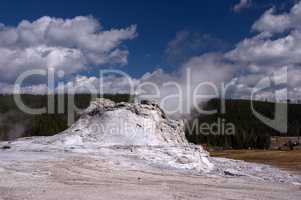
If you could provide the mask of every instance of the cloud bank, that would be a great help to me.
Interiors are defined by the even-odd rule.
[[[223,53],[207,53],[199,55],[193,55],[180,65],[176,71],[167,73],[160,69],[146,74],[140,78],[132,80],[137,84],[145,82],[152,82],[160,86],[161,99],[175,92],[176,88],[167,87],[163,87],[164,83],[169,82],[178,82],[184,92],[187,86],[186,75],[187,70],[191,71],[190,84],[192,88],[197,86],[199,83],[209,81],[217,85],[221,83],[231,83],[232,85],[229,89],[228,97],[237,98],[250,98],[252,90],[260,80],[266,77],[272,77],[275,73],[282,72],[287,68],[288,78],[287,86],[288,90],[288,98],[293,99],[300,100],[301,82],[301,59],[301,29],[298,20],[301,16],[301,3],[299,2],[293,6],[289,12],[285,13],[276,14],[273,8],[268,10],[253,24],[251,31],[255,32],[253,37],[247,38],[239,42],[233,49]],[[167,50],[168,56],[183,55],[182,51],[188,46],[189,47],[193,44],[197,44],[198,48],[202,48],[200,44],[191,42],[187,37],[192,34],[184,31],[177,34],[174,40],[167,44]],[[274,93],[276,87],[272,87],[257,95],[258,99],[276,100]],[[117,89],[123,91],[119,81],[112,81],[107,82],[108,91]],[[182,103],[187,104],[187,97]],[[194,37],[201,39],[203,42],[203,37]],[[208,92],[204,89],[203,92]]]

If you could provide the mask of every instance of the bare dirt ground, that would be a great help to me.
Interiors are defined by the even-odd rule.
[[[200,175],[191,175],[169,171],[154,171],[150,170],[146,171],[127,170],[120,168],[112,167],[112,163],[109,161],[88,157],[74,157],[61,159],[41,160],[37,161],[23,160],[12,162],[1,161],[0,170],[0,200],[38,199],[51,200],[62,199],[66,200],[71,199],[111,199],[125,199],[196,199],[296,199],[300,199],[301,193],[301,186],[286,184],[259,182],[247,180],[240,177],[228,177]]]
[[[242,160],[250,162],[260,163],[272,165],[280,168],[286,170],[290,171],[297,174],[301,175],[301,150],[287,151],[280,151],[272,150],[274,151],[266,150],[225,150],[223,151],[216,151],[210,152],[210,156],[223,157],[233,159]]]

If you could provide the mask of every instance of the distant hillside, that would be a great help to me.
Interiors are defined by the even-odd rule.
[[[288,131],[285,133],[281,133],[269,127],[256,118],[251,111],[250,100],[226,100],[226,110],[225,114],[221,114],[220,108],[221,108],[219,99],[211,100],[211,101],[206,105],[204,110],[208,110],[217,109],[219,113],[211,115],[201,115],[194,111],[193,114],[194,117],[187,123],[186,134],[187,137],[191,142],[199,144],[207,144],[213,146],[219,146],[237,148],[268,148],[270,140],[270,136],[301,136],[301,104],[288,104]],[[205,123],[211,125],[218,122],[224,122],[226,128],[229,123],[234,124],[235,130],[235,135],[221,135],[221,130],[218,135],[209,134],[205,135],[201,133],[200,129],[191,129],[192,125],[197,122],[200,124]],[[256,111],[264,115],[273,118],[275,103],[257,101],[254,104]],[[224,125],[220,123],[222,127]],[[214,128],[214,134],[216,131]]]

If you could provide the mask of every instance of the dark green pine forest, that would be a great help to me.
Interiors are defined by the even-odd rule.
[[[273,129],[266,125],[256,118],[251,109],[251,102],[248,100],[231,100],[229,99],[225,101],[225,113],[221,113],[221,100],[215,99],[208,102],[204,110],[211,110],[216,109],[218,113],[211,115],[203,115],[199,114],[195,111],[192,112],[193,117],[186,123],[186,136],[190,142],[198,144],[207,144],[210,146],[218,146],[227,148],[242,149],[253,148],[264,149],[269,147],[270,143],[270,136],[301,136],[301,104],[296,104],[288,103],[288,125],[287,123],[288,130],[285,132],[280,132]],[[226,123],[230,123],[234,124],[235,130],[235,135],[227,135],[222,132],[216,135],[213,134],[205,135],[201,133],[200,129],[193,127],[193,123],[197,122],[200,124],[205,123],[212,124],[217,122],[218,120],[222,120]],[[254,103],[254,109],[261,114],[270,118],[274,118],[275,108],[275,103],[259,101]],[[214,134],[217,131],[213,130]],[[282,106],[280,102],[280,106]]]

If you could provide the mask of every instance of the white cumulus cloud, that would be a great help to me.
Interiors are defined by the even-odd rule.
[[[91,66],[98,66],[106,64],[118,64],[123,65],[127,63],[127,57],[129,53],[126,49],[119,47],[123,41],[133,39],[136,35],[136,27],[135,25],[122,29],[116,29],[104,30],[99,21],[91,16],[80,16],[70,19],[55,18],[46,16],[31,22],[26,20],[21,21],[16,27],[12,27],[0,24],[0,80],[3,82],[13,82],[18,75],[26,70],[35,69],[48,69],[53,68],[57,70],[63,70],[67,74],[74,73],[86,69]]]
[[[235,12],[239,12],[246,8],[250,7],[251,3],[251,0],[240,0],[239,3],[235,4],[233,7],[233,11]]]
[[[259,20],[256,21],[252,28],[257,31],[261,32],[280,33],[290,29],[300,28],[301,27],[300,23],[301,17],[301,2],[299,2],[294,5],[288,13],[286,13],[276,14],[276,12],[275,8],[272,8],[268,10],[261,16]]]
[[[262,78],[282,69],[285,66],[288,70],[288,79],[287,83],[289,95],[289,98],[296,99],[300,97],[296,92],[301,85],[300,79],[301,67],[301,28],[300,24],[301,16],[301,2],[298,2],[287,12],[276,14],[276,9],[274,8],[267,10],[254,24],[252,28],[253,31],[257,31],[257,35],[253,37],[245,39],[237,44],[236,48],[225,54],[226,58],[244,67],[244,71],[249,72],[238,78],[240,82],[246,86],[252,86]],[[268,93],[264,95],[266,97]]]

